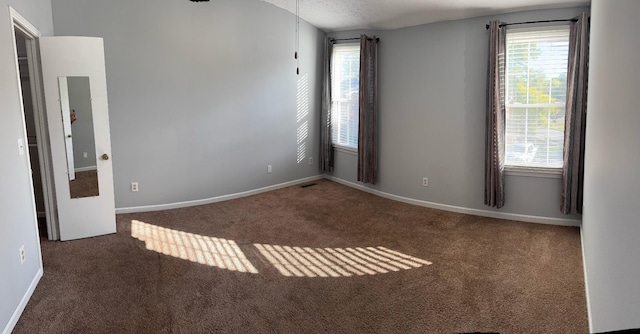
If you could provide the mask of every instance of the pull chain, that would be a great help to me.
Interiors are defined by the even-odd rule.
[[[296,73],[298,76],[300,72],[299,69],[299,57],[298,53],[299,49],[299,19],[300,21],[299,12],[299,0],[296,0],[296,36],[295,49],[294,58],[296,61]]]

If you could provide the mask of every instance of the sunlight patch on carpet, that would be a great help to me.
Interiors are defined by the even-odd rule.
[[[234,271],[258,274],[257,270],[249,261],[235,241],[207,236],[175,230],[157,226],[136,220],[131,220],[131,236],[145,242],[146,248],[152,251],[197,263]]]
[[[253,244],[257,249],[282,275],[292,277],[343,277],[381,274],[416,268],[426,265],[431,265],[431,262],[382,247],[320,248],[298,247],[258,244]]]

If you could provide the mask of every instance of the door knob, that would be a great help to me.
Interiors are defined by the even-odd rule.
[[[109,159],[109,155],[105,153],[106,154],[104,154],[100,157],[104,160],[108,160]]]

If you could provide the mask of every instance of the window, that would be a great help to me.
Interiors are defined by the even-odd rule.
[[[332,136],[333,144],[350,148],[357,149],[358,145],[359,91],[360,44],[348,44],[346,45],[334,45],[332,59],[332,93]]]
[[[561,168],[563,163],[564,128],[569,34],[568,27],[558,28],[554,26],[554,30],[522,31],[507,32],[506,97],[505,165],[550,168]]]

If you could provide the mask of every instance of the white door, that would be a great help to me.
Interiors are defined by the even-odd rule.
[[[51,151],[60,236],[61,241],[97,236],[116,232],[115,213],[108,111],[103,39],[94,37],[41,37],[39,41],[41,60],[41,67]],[[71,164],[78,166],[90,165],[89,167],[75,170]],[[74,140],[73,145],[66,145],[70,135]],[[65,123],[73,123],[65,130]],[[73,118],[70,111],[74,111]],[[77,149],[82,152],[73,152]]]

